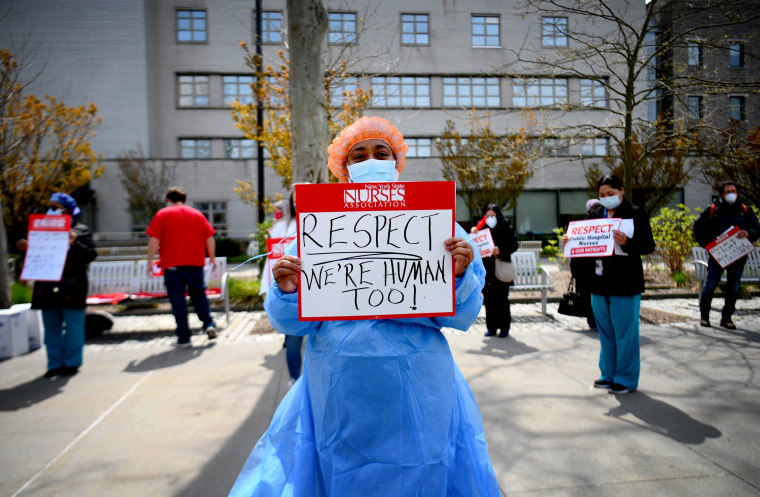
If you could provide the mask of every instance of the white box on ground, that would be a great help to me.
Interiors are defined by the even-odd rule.
[[[23,311],[8,309],[0,310],[0,358],[8,358],[29,352],[29,343],[27,331],[27,325]]]
[[[36,350],[41,348],[43,344],[42,337],[43,329],[44,331],[41,311],[38,309],[32,309],[30,303],[13,305],[11,308],[13,311],[17,309],[23,311],[27,327],[27,331],[30,351]]]

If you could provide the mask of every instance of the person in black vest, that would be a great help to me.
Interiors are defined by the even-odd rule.
[[[738,201],[738,191],[736,183],[729,181],[722,184],[720,188],[720,199],[705,210],[694,224],[694,235],[697,242],[700,246],[704,247],[732,226],[737,226],[741,231],[737,234],[737,238],[747,238],[754,243],[760,236],[760,224],[757,217],[752,209]],[[727,275],[727,282],[720,326],[733,330],[737,328],[732,320],[739,288],[741,277],[747,258],[746,256],[739,259],[725,268]],[[714,292],[722,276],[724,269],[713,258],[709,257],[706,282],[700,300],[701,326],[710,327],[709,313]]]
[[[495,247],[492,255],[482,259],[486,272],[485,285],[483,289],[487,331],[485,336],[495,336],[499,330],[498,337],[508,337],[510,329],[511,319],[509,296],[510,283],[503,282],[495,277],[495,258],[511,263],[511,254],[517,250],[519,244],[515,230],[508,219],[504,218],[498,204],[489,204],[484,210],[485,223],[490,229]]]

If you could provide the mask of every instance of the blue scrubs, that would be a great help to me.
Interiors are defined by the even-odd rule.
[[[454,361],[446,339],[440,330],[445,327],[467,330],[476,318],[482,305],[481,291],[485,274],[478,250],[473,246],[476,257],[462,276],[456,279],[456,316],[446,317],[382,320],[298,322],[298,293],[284,294],[275,283],[267,294],[265,306],[274,329],[287,334],[307,337],[303,375],[289,391],[275,413],[269,428],[254,448],[229,496],[294,496],[301,497],[334,496],[412,496],[449,497],[500,496],[498,486],[488,453],[480,411],[466,382]],[[465,232],[457,225],[457,236],[470,240]],[[294,243],[288,252],[295,252]]]

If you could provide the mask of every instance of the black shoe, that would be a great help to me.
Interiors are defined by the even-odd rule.
[[[730,330],[736,330],[736,325],[729,319],[721,319],[720,324],[720,326]]]
[[[502,329],[497,336],[501,338],[508,337],[509,335],[509,330],[504,330]]]
[[[64,369],[65,368],[54,368],[46,371],[44,375],[45,378],[52,378],[56,376],[61,375]]]
[[[604,380],[600,378],[594,381],[594,387],[597,388],[607,388],[611,387],[612,383],[611,381],[605,380]]]
[[[703,327],[711,327],[711,325],[709,321],[709,319],[700,319],[700,325]]]
[[[79,367],[63,367],[61,372],[61,376],[68,377],[76,375],[78,372]]]
[[[487,337],[495,336],[497,334],[494,331],[488,330],[487,331],[485,334],[486,338]]]
[[[608,388],[608,392],[614,394],[619,395],[623,395],[635,392],[637,390],[634,388],[628,388],[623,385],[615,383],[611,383],[613,384]]]

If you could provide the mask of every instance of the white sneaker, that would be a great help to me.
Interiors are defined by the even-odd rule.
[[[176,342],[175,346],[179,348],[191,348],[192,346],[191,342],[190,341],[184,342],[178,342],[180,341]]]
[[[215,339],[218,335],[217,329],[212,324],[204,329],[207,335],[209,340],[211,340]]]

